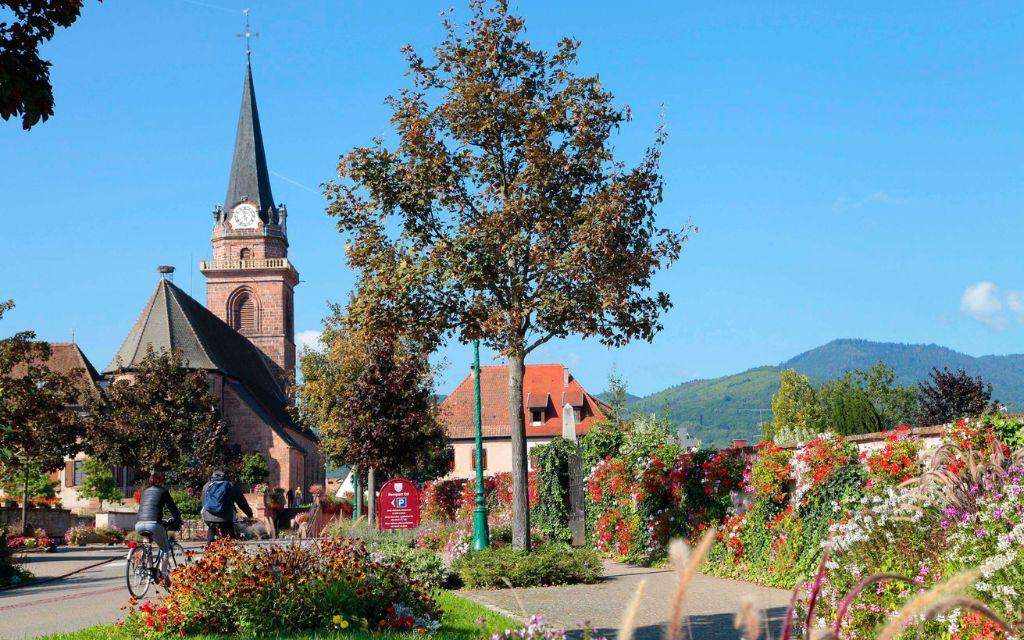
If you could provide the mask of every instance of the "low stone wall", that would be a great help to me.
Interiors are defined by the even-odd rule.
[[[66,531],[79,522],[77,518],[69,510],[61,509],[49,509],[33,508],[27,510],[27,522],[35,528],[45,530],[49,536],[63,536]],[[21,522],[21,509],[4,507],[0,509],[0,525],[12,530],[20,530]]]
[[[137,512],[102,512],[95,515],[95,527],[111,527],[129,531],[133,530],[137,521]]]

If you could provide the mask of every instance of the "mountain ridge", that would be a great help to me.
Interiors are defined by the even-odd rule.
[[[937,344],[878,342],[863,339],[841,338],[803,352],[777,365],[764,365],[726,376],[698,379],[682,382],[632,401],[627,405],[634,411],[663,415],[684,431],[710,445],[725,445],[733,438],[756,439],[760,433],[760,421],[771,419],[770,402],[779,385],[779,372],[791,368],[807,376],[817,385],[851,370],[868,368],[880,360],[892,367],[900,384],[913,385],[927,379],[932,367],[956,369],[962,368],[972,376],[979,375],[993,385],[993,397],[1013,409],[1024,408],[1024,354],[971,356]]]

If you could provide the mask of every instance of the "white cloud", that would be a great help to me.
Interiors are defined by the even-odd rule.
[[[961,299],[961,311],[973,318],[998,329],[1006,328],[1008,321],[1007,317],[1003,310],[1004,305],[1000,298],[998,287],[993,282],[983,281],[971,285],[966,288]],[[1018,299],[1016,294],[1011,293],[1015,301],[1007,303],[1011,305],[1021,304],[1021,309],[1024,310],[1024,297]]]
[[[296,350],[300,352],[305,348],[318,349],[323,346],[320,340],[322,332],[317,330],[305,330],[296,334],[295,338]]]
[[[851,198],[844,195],[837,198],[832,207],[833,211],[838,212],[852,211],[872,204],[891,205],[902,204],[904,200],[885,192],[879,191],[860,198]]]
[[[1018,322],[1024,323],[1024,292],[1018,291],[1010,291],[1007,295],[1007,307],[1015,316]]]

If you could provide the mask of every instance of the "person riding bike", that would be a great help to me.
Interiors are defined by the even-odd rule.
[[[249,519],[253,518],[253,512],[239,487],[228,479],[226,473],[222,471],[215,471],[202,490],[202,517],[208,528],[207,535],[207,544],[219,537],[236,537],[235,522],[235,509],[236,505]]]
[[[136,533],[149,535],[160,550],[161,554],[160,572],[162,576],[167,573],[168,557],[170,550],[168,535],[168,529],[174,530],[180,529],[182,521],[180,512],[168,490],[164,486],[165,479],[163,472],[155,472],[148,478],[147,487],[141,494],[135,529]],[[164,508],[168,511],[172,519],[166,524],[163,520]]]

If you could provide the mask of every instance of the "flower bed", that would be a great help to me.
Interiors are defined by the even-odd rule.
[[[385,632],[432,632],[438,628],[441,611],[428,590],[413,579],[401,563],[386,563],[374,558],[362,543],[343,539],[321,541],[312,545],[271,546],[250,553],[227,538],[209,545],[196,563],[174,570],[169,594],[156,602],[134,603],[122,626],[134,637],[157,637],[161,634],[185,634],[207,633],[265,635],[272,632],[338,628],[345,624]]]

